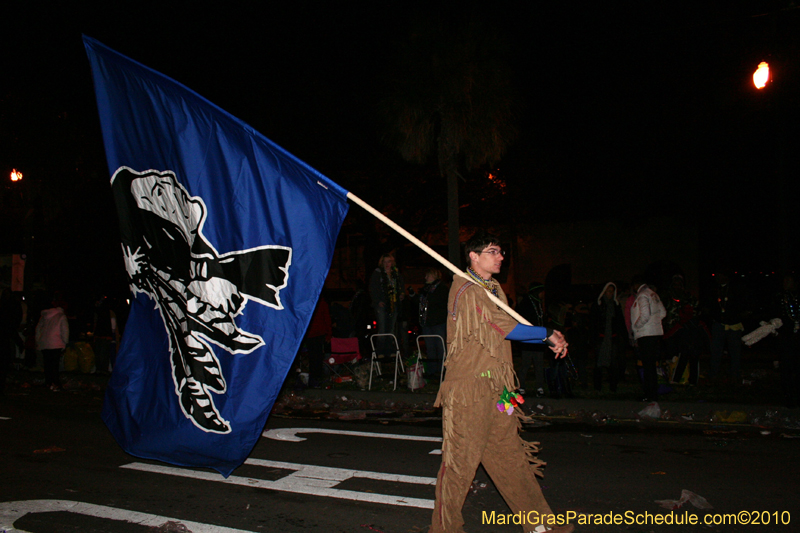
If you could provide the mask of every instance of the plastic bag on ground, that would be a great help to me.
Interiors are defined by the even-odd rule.
[[[426,384],[424,377],[424,369],[421,362],[418,362],[413,365],[409,366],[407,370],[407,374],[408,388],[411,390],[416,390],[424,387]]]
[[[657,503],[663,508],[673,510],[680,508],[688,501],[695,507],[699,509],[713,509],[713,508],[706,499],[688,490],[684,489],[682,491],[680,500],[656,500],[655,503]]]
[[[659,419],[661,416],[661,411],[660,407],[657,402],[651,402],[643,409],[639,412],[639,416],[648,418]]]

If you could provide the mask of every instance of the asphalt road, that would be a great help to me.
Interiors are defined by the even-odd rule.
[[[180,468],[130,457],[118,447],[100,420],[101,393],[51,393],[38,389],[14,395],[0,405],[0,531],[59,532],[229,531],[276,532],[424,532],[430,522],[435,477],[440,463],[440,428],[434,423],[391,423],[272,418],[249,460],[226,480],[214,472]],[[541,457],[549,463],[541,485],[556,513],[590,514],[595,521],[621,520],[621,524],[579,525],[576,531],[799,531],[800,517],[797,456],[800,440],[752,431],[621,426],[599,427],[556,424],[528,432],[525,437],[543,442]],[[468,532],[520,531],[518,526],[481,523],[484,516],[507,516],[508,510],[486,475],[480,469],[464,509]],[[670,516],[655,500],[678,500],[686,489],[706,499],[712,509],[699,509],[688,501],[671,516],[681,519],[693,514],[700,521],[738,519],[770,521],[772,525],[654,525],[651,521]]]

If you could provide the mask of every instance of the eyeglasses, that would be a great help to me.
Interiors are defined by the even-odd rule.
[[[504,257],[506,255],[506,251],[499,249],[488,249],[490,250],[485,250],[477,253],[480,254],[485,253],[490,255],[495,256],[499,255]]]

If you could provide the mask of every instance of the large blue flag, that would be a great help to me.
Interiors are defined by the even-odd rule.
[[[120,445],[130,454],[180,465],[210,467],[227,476],[244,461],[256,443],[301,342],[330,266],[335,242],[347,210],[347,192],[239,120],[182,85],[84,36],[84,42],[91,64],[113,194],[118,211],[123,253],[133,295],[132,307],[104,403],[103,419]]]

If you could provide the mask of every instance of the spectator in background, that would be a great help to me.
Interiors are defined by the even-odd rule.
[[[53,301],[50,308],[44,309],[41,313],[39,321],[36,327],[36,347],[42,352],[44,361],[45,385],[55,392],[62,390],[59,379],[59,368],[60,358],[69,340],[69,327],[64,303]]]
[[[617,286],[612,282],[608,282],[604,287],[591,311],[592,337],[593,345],[595,349],[596,361],[594,372],[594,388],[599,392],[602,388],[603,371],[606,372],[611,392],[616,392],[620,374],[622,354],[627,337],[624,312],[617,300]]]
[[[26,319],[25,326],[23,331],[25,356],[25,366],[30,369],[36,368],[39,364],[39,352],[36,346],[35,330],[41,310],[40,306],[36,304],[36,299],[31,298],[27,300]]]
[[[100,374],[106,374],[114,364],[119,335],[117,329],[117,322],[116,315],[111,308],[110,301],[106,296],[101,295],[95,303],[93,322],[93,334],[94,350],[96,366],[96,372]]]
[[[525,395],[527,388],[527,376],[532,365],[534,367],[535,377],[535,393],[538,398],[544,396],[545,375],[544,356],[547,349],[544,345],[525,343],[518,343],[520,352],[520,364],[517,373],[520,384],[519,392]],[[545,327],[545,286],[538,282],[530,282],[527,293],[519,298],[516,311],[534,326]]]
[[[376,318],[378,334],[394,334],[397,338],[397,326],[402,303],[405,297],[405,285],[396,265],[395,258],[390,254],[383,254],[378,262],[378,266],[372,274],[369,285],[369,291]],[[393,343],[382,337],[376,344],[377,355],[388,355],[394,353]]]
[[[574,365],[574,372],[575,380],[582,389],[586,389],[588,385],[587,366],[588,368],[590,339],[591,335],[589,330],[590,316],[589,307],[584,303],[579,301],[574,307],[572,312],[569,316],[564,334],[566,339],[569,344],[570,351],[567,358],[568,364],[570,359]]]
[[[19,326],[22,319],[22,308],[13,297],[9,289],[3,288],[0,294],[0,398],[4,395],[8,370],[15,355],[17,346],[22,348],[22,343],[18,333]]]
[[[625,301],[624,308],[625,324],[628,332],[629,344],[630,346],[635,347],[635,343],[631,320],[631,309],[636,300],[638,288],[644,283],[643,276],[636,275],[632,278],[627,297]]]
[[[783,279],[783,289],[778,295],[773,317],[778,316],[784,323],[778,331],[777,340],[779,348],[779,368],[784,405],[789,408],[795,408],[800,406],[800,310],[798,302],[797,277],[793,274],[786,274]]]
[[[356,291],[350,301],[348,308],[352,327],[349,332],[345,337],[355,337],[359,338],[360,353],[366,354],[371,352],[369,345],[368,334],[372,332],[371,327],[369,309],[370,307],[369,296],[365,288],[364,282],[359,278],[356,282]]]
[[[631,322],[634,339],[638,347],[638,354],[642,362],[643,372],[643,388],[645,397],[643,401],[654,402],[658,400],[658,392],[657,363],[660,356],[663,333],[662,320],[666,315],[666,310],[660,298],[652,288],[643,283],[637,290],[636,299],[631,308]]]
[[[707,341],[707,336],[699,321],[698,312],[698,301],[685,288],[683,275],[677,274],[673,276],[671,286],[664,298],[667,314],[664,320],[664,338],[667,355],[670,360],[678,356],[678,361],[671,378],[671,383],[680,383],[685,370],[688,364],[689,370],[689,385],[697,385],[699,376],[699,357],[701,349]]]
[[[320,295],[309,325],[306,334],[306,345],[309,363],[309,381],[308,385],[313,388],[319,388],[324,378],[324,367],[323,363],[325,355],[325,345],[330,342],[332,334],[332,325],[330,312],[328,303],[324,297]]]
[[[449,286],[441,281],[442,275],[440,270],[436,268],[428,268],[425,273],[425,284],[417,294],[413,294],[413,289],[409,289],[416,307],[422,335],[439,335],[443,341],[433,338],[425,339],[428,364],[428,375],[438,378],[441,374],[441,370],[446,348],[447,331],[446,327],[447,311],[447,302],[449,291]]]
[[[566,357],[558,357],[553,353],[548,353],[549,363],[550,368],[547,371],[547,380],[550,396],[554,398],[574,397],[569,380],[569,374],[568,363]],[[554,304],[549,304],[546,311],[546,328],[559,331],[563,331],[567,329],[568,314],[570,306],[567,302],[562,300]]]
[[[711,336],[711,367],[709,376],[713,382],[720,379],[721,364],[723,353],[726,348],[730,359],[730,380],[735,384],[741,383],[741,340],[744,330],[743,321],[747,313],[746,300],[743,289],[740,284],[733,280],[727,272],[721,272],[715,275],[716,286],[713,292],[713,297],[709,304],[709,315],[712,321]]]
[[[629,354],[632,353],[634,364],[639,360],[638,351],[634,337],[631,322],[631,309],[636,299],[637,289],[644,281],[641,276],[636,275],[632,277],[631,282],[624,293],[624,303],[621,303],[625,319],[625,324],[628,335],[628,344],[623,356],[623,368],[620,369],[621,373],[620,377],[620,381],[624,381],[626,376],[625,373],[627,366],[624,361],[627,360]],[[638,368],[636,363],[633,368],[636,368],[638,373]]]

